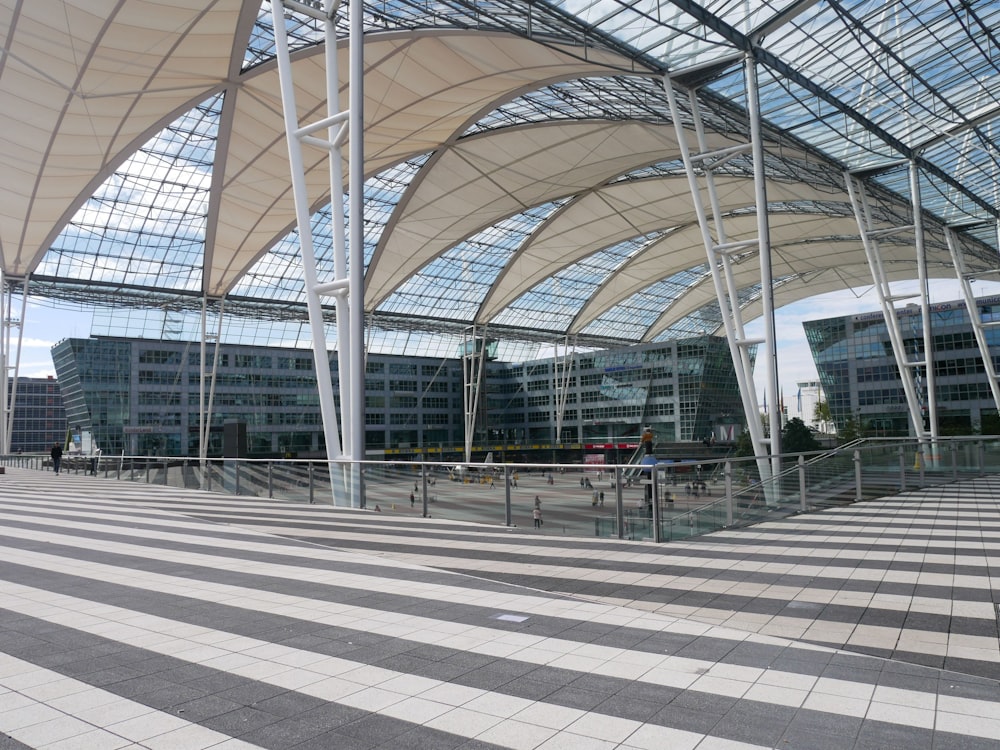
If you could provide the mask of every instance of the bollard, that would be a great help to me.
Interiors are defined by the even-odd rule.
[[[806,484],[805,461],[804,456],[800,454],[798,457],[798,469],[800,498],[800,508],[801,512],[806,512],[807,508],[806,489]]]
[[[650,477],[652,494],[652,507],[653,541],[658,543],[663,541],[662,537],[661,520],[660,496],[658,482],[658,470],[655,465],[651,467]]]
[[[732,526],[734,519],[734,503],[735,501],[733,493],[732,472],[731,461],[726,461],[724,467],[725,497],[726,495],[726,526]]]
[[[900,476],[900,492],[906,492],[906,483],[905,450],[901,445],[898,449]]]
[[[512,519],[511,496],[511,474],[509,465],[504,465],[504,472],[505,506],[505,525],[509,527],[513,526]]]
[[[625,539],[625,534],[624,511],[622,485],[623,479],[623,472],[621,467],[615,467],[614,472],[616,514],[617,536],[620,539]]]
[[[861,458],[859,450],[854,450],[853,455],[853,459],[855,466],[855,480],[856,484],[855,501],[862,501],[862,479]]]

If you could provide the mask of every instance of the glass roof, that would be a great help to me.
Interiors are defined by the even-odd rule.
[[[768,175],[772,180],[803,183],[831,197],[774,204],[774,210],[850,216],[843,195],[845,171],[865,177],[876,195],[876,213],[887,222],[908,223],[909,161],[918,164],[921,203],[937,226],[958,225],[979,259],[995,268],[1000,180],[1000,3],[990,1],[885,0],[706,0],[700,4],[654,0],[551,0],[527,4],[513,0],[398,0],[366,4],[365,26],[368,32],[447,29],[500,32],[583,51],[583,44],[632,62],[615,75],[604,71],[522,87],[465,122],[453,141],[483,142],[493,134],[550,123],[635,122],[670,128],[670,112],[660,76],[667,73],[699,89],[699,114],[710,131],[731,137],[746,130],[744,58],[749,51],[758,63],[761,109],[766,125]],[[631,236],[612,236],[564,259],[551,256],[551,270],[521,290],[490,320],[479,319],[485,302],[559,213],[587,195],[619,184],[682,177],[684,168],[673,152],[656,163],[631,164],[574,195],[546,196],[435,250],[371,312],[371,345],[383,351],[455,351],[464,326],[487,324],[511,337],[506,352],[515,357],[571,331],[588,343],[644,341],[674,303],[707,278],[707,264],[679,261],[590,320],[579,319],[589,300],[629,263],[679,226],[636,227]],[[181,114],[122,163],[76,211],[32,273],[39,293],[81,301],[90,289],[113,290],[126,305],[161,304],[165,294],[179,295],[178,309],[198,310],[217,210],[219,145],[228,143],[225,90]],[[262,339],[300,342],[304,299],[295,230],[255,249],[255,260],[228,292],[233,310],[270,324],[257,328]],[[365,181],[365,268],[379,262],[379,250],[439,153],[410,153]],[[247,40],[241,68],[247,72],[273,64],[274,36],[270,2],[263,2]],[[670,323],[655,339],[717,331],[722,322],[715,302]],[[313,215],[320,279],[333,275],[329,203]],[[318,21],[298,13],[285,15],[292,49],[305,50],[324,41]],[[751,159],[738,156],[720,174],[734,177],[752,176]],[[129,321],[163,329],[163,317],[153,313]],[[760,298],[760,287],[743,289],[739,302],[747,306]],[[235,338],[251,336],[256,327],[233,321]],[[345,35],[347,22],[341,14],[335,21]],[[797,280],[790,275],[775,280],[776,286]]]

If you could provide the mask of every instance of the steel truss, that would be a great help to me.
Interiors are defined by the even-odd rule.
[[[888,334],[902,385],[914,434],[921,441],[931,441],[932,446],[937,436],[937,415],[933,365],[933,340],[931,331],[924,237],[917,166],[910,163],[910,173],[912,225],[877,227],[864,182],[851,173],[845,173],[845,181]],[[918,295],[899,295],[892,292],[890,282],[885,271],[879,240],[885,237],[913,231],[914,232],[920,291]],[[894,306],[894,302],[919,296],[921,309],[923,357],[920,358],[915,341],[912,354],[907,350],[898,316]],[[930,459],[935,461],[935,452],[932,447]],[[923,402],[925,398],[927,407],[926,421]]]
[[[663,82],[699,225],[744,408],[747,426],[769,505],[773,502],[769,478],[779,473],[781,421],[778,392],[773,307],[773,281],[771,269],[768,217],[755,62],[749,56],[745,62],[749,123],[748,142],[713,151],[709,150],[696,89],[686,90],[697,143],[693,149],[688,144],[690,133],[684,126],[683,111],[678,104],[675,83],[667,76]],[[753,154],[755,201],[758,236],[751,240],[729,241],[726,228],[727,217],[721,209],[715,182],[715,172],[724,167],[729,160],[747,153]],[[762,339],[749,339],[745,333],[745,325],[733,268],[735,255],[745,256],[756,252],[760,264],[762,301],[765,331]],[[774,406],[769,415],[770,438],[765,436],[754,384],[750,348],[761,344],[766,352],[767,392]]]
[[[359,461],[364,459],[364,388],[363,241],[362,233],[363,159],[361,2],[350,0],[349,54],[350,58],[349,109],[339,111],[340,85],[335,21],[340,5],[339,0],[326,0],[324,8],[291,0],[270,0],[274,17],[275,44],[307,303],[326,448],[330,463],[333,504],[360,507],[364,504]],[[311,17],[324,25],[325,41],[327,116],[311,124],[299,125],[284,9]],[[318,279],[302,146],[306,145],[326,151],[329,159],[331,212],[334,258],[334,279],[321,283]],[[328,297],[335,302],[339,356],[340,394],[344,449],[341,443],[321,304]],[[344,193],[342,146],[347,142],[349,149],[348,166],[351,263],[348,271],[346,234],[343,217]],[[334,478],[335,462],[353,462],[340,464],[343,470],[339,480]]]

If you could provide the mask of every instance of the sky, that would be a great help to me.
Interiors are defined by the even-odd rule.
[[[779,383],[790,417],[801,416],[796,410],[797,383],[818,378],[802,325],[802,320],[815,320],[857,313],[879,311],[876,293],[870,288],[827,293],[782,307],[775,314],[779,375]],[[44,377],[56,375],[51,358],[51,347],[62,339],[75,337],[87,338],[91,331],[91,318],[88,313],[29,303],[24,322],[24,340],[21,358],[20,375],[27,377]],[[931,302],[962,300],[961,288],[956,280],[931,280]],[[755,385],[760,402],[765,391],[766,369],[759,357],[755,374]],[[977,297],[1000,293],[1000,283],[974,282],[974,291]],[[762,317],[746,325],[746,336],[753,338],[762,337],[764,328]],[[897,282],[892,285],[893,292],[899,294],[915,293],[918,287],[916,282]],[[803,408],[805,421],[810,421],[812,407],[807,402]]]

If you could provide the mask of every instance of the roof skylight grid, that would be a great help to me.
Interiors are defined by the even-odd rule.
[[[581,332],[586,335],[613,336],[640,341],[646,336],[650,328],[666,310],[693,287],[705,279],[710,272],[706,263],[701,263],[676,273],[666,279],[660,280],[623,300],[584,327]]]
[[[304,302],[304,282],[302,277],[298,235],[297,230],[293,230],[254,264],[232,290],[235,296],[300,302]],[[410,181],[429,156],[423,155],[397,165],[370,178],[365,182],[364,233],[366,267],[370,263],[375,248],[396,205]],[[331,207],[329,203],[312,216],[314,250],[320,282],[333,279],[333,241],[330,214]],[[346,225],[350,198],[345,194],[344,207]],[[346,271],[350,266],[348,257]]]
[[[199,106],[185,113],[145,144],[99,187],[78,211],[53,244],[35,271],[39,275],[144,287],[192,291],[199,288],[202,275],[211,174],[222,96],[215,96]]]
[[[640,342],[651,326],[674,300],[662,292],[663,288],[676,291],[668,282],[662,281],[630,296],[585,326],[581,332],[587,335],[618,337],[624,342]]]
[[[575,0],[555,0],[552,4],[571,13],[591,27],[620,40],[650,57],[678,67],[682,67],[699,63],[719,54],[720,48],[728,45],[723,38],[674,5],[656,0],[593,0],[589,2],[579,2]]]
[[[500,325],[536,326],[543,330],[567,330],[579,312],[600,286],[630,259],[663,236],[665,232],[656,232],[648,235],[632,238],[608,248],[603,249],[559,271],[515,300],[490,321]]]
[[[422,316],[438,316],[453,319],[475,320],[484,297],[511,257],[538,226],[563,205],[564,201],[555,201],[538,206],[500,221],[434,259],[407,281],[379,306],[380,311],[390,313],[406,312]]]

